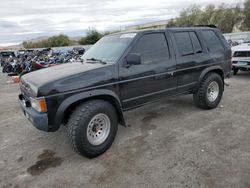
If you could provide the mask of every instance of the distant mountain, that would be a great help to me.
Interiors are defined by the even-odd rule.
[[[22,44],[23,43],[21,43],[17,45],[7,46],[6,47],[0,46],[0,50],[10,49],[15,50],[19,49],[24,48]],[[48,39],[50,36],[41,36],[43,37],[39,37],[27,40],[27,42],[37,42],[39,41]],[[75,37],[71,37],[69,38],[73,41],[73,45],[77,45],[79,43],[76,41],[80,40],[81,37],[77,37],[79,36]]]
[[[33,38],[25,41],[30,42],[38,42],[39,41],[48,39],[50,36],[40,36],[42,37]]]
[[[0,50],[10,49],[15,50],[19,49],[24,48],[21,42],[20,44],[8,46],[0,46]],[[47,39],[50,37],[48,36],[41,36],[43,37],[39,37],[27,40],[29,42],[36,42]]]
[[[75,33],[74,33],[73,37],[72,34],[70,35],[66,33],[65,35],[67,35],[71,40],[76,41],[80,40],[80,39],[84,36],[79,34],[79,32],[77,36],[77,32]],[[41,36],[42,37],[33,38],[25,41],[30,42],[37,42],[43,40],[45,40],[53,36]],[[56,35],[52,35],[54,36]]]
[[[79,40],[86,34],[87,30],[78,30],[74,31],[64,33],[61,33],[66,35],[72,40],[73,44],[73,45],[77,45]],[[25,40],[25,41],[30,42],[37,42],[39,41],[48,39],[48,38],[59,34],[50,34],[52,35],[37,37],[33,38]],[[0,46],[0,50],[7,49],[14,49],[14,50],[18,49],[23,48],[23,46],[21,42],[20,44],[11,46],[3,47]]]
[[[17,50],[23,48],[23,45],[21,44],[17,44],[19,45],[15,45],[4,47],[0,46],[0,50]]]
[[[78,36],[74,37],[70,37],[70,39],[75,41],[79,41],[83,36]]]

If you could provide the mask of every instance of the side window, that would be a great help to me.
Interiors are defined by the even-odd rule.
[[[178,51],[179,52],[181,56],[185,56],[194,54],[192,43],[189,35],[189,32],[178,32],[174,33],[175,40],[177,45]]]
[[[203,32],[202,30],[206,43],[208,48],[210,52],[216,52],[220,50],[224,50],[224,48],[220,40],[217,35],[216,35],[214,31],[210,30],[204,30]]]
[[[194,52],[197,53],[201,53],[202,52],[202,48],[199,40],[195,32],[190,32],[190,37],[192,41],[194,49]]]
[[[169,58],[169,51],[168,46],[165,35],[164,33],[156,33],[152,34],[147,34],[141,37],[135,46],[132,51],[132,53],[138,53],[141,55],[142,63],[143,64],[159,63],[163,63],[167,61]]]

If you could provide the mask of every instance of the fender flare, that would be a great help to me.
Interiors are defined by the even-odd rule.
[[[201,82],[207,73],[213,71],[218,71],[218,70],[222,72],[223,73],[222,77],[223,75],[223,81],[225,76],[223,69],[221,68],[223,67],[217,66],[212,66],[210,67],[209,67],[205,69],[204,69],[200,75],[198,82],[198,83],[202,83]]]
[[[95,97],[102,96],[106,96],[111,97],[115,100],[115,104],[113,104],[117,112],[119,123],[125,126],[126,126],[123,114],[122,106],[118,96],[117,97],[116,93],[110,90],[104,89],[96,89],[98,90],[93,90],[80,93],[78,93],[67,98],[62,102],[57,110],[55,117],[55,125],[52,127],[58,130],[62,122],[64,115],[64,114],[68,107],[76,102],[86,99],[89,99]]]

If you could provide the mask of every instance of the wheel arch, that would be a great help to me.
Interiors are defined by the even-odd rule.
[[[98,90],[94,90],[82,93],[79,93],[67,98],[62,102],[57,111],[55,117],[55,128],[59,128],[62,122],[67,122],[67,121],[71,114],[74,109],[81,103],[88,100],[95,99],[99,99],[107,101],[111,103],[114,107],[117,113],[118,119],[118,121],[121,125],[126,126],[125,120],[123,115],[122,106],[120,102],[119,97],[113,91],[102,89]]]
[[[205,76],[209,73],[214,72],[220,75],[222,79],[222,80],[224,84],[224,79],[225,77],[223,69],[219,66],[214,66],[210,67],[202,71],[201,75],[200,73],[199,82],[198,80],[199,84],[200,84]]]

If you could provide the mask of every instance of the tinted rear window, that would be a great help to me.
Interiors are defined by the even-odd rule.
[[[222,50],[224,50],[224,48],[220,40],[217,35],[216,35],[214,31],[210,30],[204,30],[202,31],[206,42],[208,48],[210,52],[216,52]]]
[[[194,54],[193,48],[191,40],[189,36],[189,32],[178,32],[174,33],[174,35],[176,43],[178,50],[178,51],[182,57],[183,56]]]

